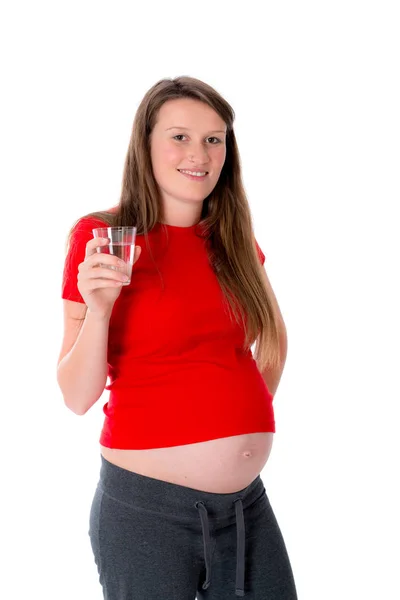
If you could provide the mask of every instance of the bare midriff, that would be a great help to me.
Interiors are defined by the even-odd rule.
[[[133,450],[113,449],[100,445],[101,452],[105,459],[120,467],[139,474],[199,490],[214,493],[231,493],[244,489],[259,475],[267,462],[271,451],[274,432],[258,432],[216,439],[187,445],[162,448]]]

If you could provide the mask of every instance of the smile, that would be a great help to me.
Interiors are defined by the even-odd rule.
[[[179,172],[186,177],[192,180],[201,181],[205,180],[208,174],[207,172],[199,172],[199,174],[197,174],[197,172],[188,171],[184,170],[180,170],[178,169]]]

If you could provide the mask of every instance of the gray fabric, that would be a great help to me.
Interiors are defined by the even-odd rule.
[[[294,578],[283,538],[262,482],[260,475],[246,488],[235,493],[219,494],[205,492],[137,474],[113,465],[100,454],[101,460],[100,476],[90,510],[89,523],[89,536],[104,600],[228,600],[240,596],[248,599],[285,600],[297,600]]]

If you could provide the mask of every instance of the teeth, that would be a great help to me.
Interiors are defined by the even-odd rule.
[[[181,173],[185,173],[196,176],[202,176],[206,175],[206,172],[194,172],[186,170],[180,170]]]

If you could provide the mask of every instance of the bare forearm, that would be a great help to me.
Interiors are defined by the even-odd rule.
[[[76,414],[83,415],[97,401],[103,392],[107,378],[107,352],[109,329],[109,317],[102,317],[88,311],[74,346],[64,357],[60,362],[57,371],[57,380],[63,395],[66,406]]]
[[[262,376],[265,382],[270,393],[271,393],[274,397],[280,381],[282,376],[283,371],[283,367],[275,370],[266,370],[262,372]]]
[[[265,369],[261,374],[270,392],[274,397],[281,379],[286,361],[287,353],[287,340],[286,331],[282,331],[280,339],[280,362],[278,367],[274,369]]]

